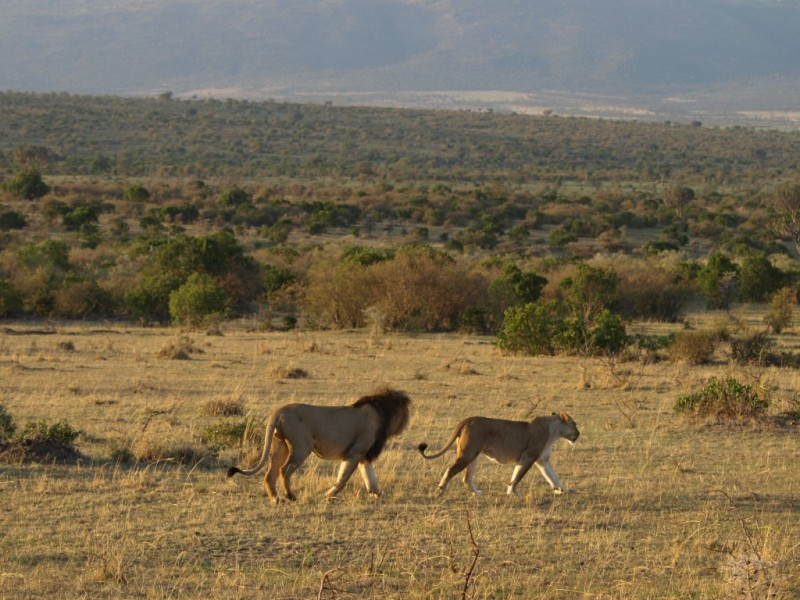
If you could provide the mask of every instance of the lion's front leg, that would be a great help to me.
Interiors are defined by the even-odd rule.
[[[378,486],[378,482],[371,462],[361,462],[358,466],[360,472],[365,483],[367,489],[369,493],[379,498],[382,494]]]
[[[572,490],[564,487],[561,483],[558,477],[554,471],[549,461],[544,461],[535,463],[537,467],[551,487],[555,494],[572,493]]]
[[[338,474],[336,484],[326,492],[326,496],[333,497],[341,491],[358,466],[360,462],[358,458],[351,458],[341,462],[340,468]]]

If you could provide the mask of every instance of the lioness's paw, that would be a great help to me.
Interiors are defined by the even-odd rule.
[[[553,488],[553,493],[558,495],[565,494],[569,494],[574,493],[574,491],[568,488]]]

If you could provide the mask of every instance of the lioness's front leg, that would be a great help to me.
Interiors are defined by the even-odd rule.
[[[371,462],[363,462],[359,463],[358,467],[369,493],[375,496],[380,497],[382,493],[379,488],[376,476]]]
[[[550,485],[555,494],[572,493],[572,490],[564,487],[561,483],[558,477],[554,471],[549,461],[544,461],[538,462],[537,460],[536,466]]]

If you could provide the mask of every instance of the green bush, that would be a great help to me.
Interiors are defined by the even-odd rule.
[[[592,355],[614,355],[619,353],[630,345],[631,339],[620,316],[605,309],[589,320],[579,313],[568,314],[562,304],[552,301],[546,304],[538,303],[529,303],[521,307],[512,307],[506,310],[502,327],[494,343],[501,349],[508,352],[532,355],[552,355],[558,353]]]
[[[12,416],[8,413],[4,406],[0,404],[0,441],[6,441],[14,436],[16,429]]]
[[[12,317],[20,314],[23,310],[23,298],[21,293],[6,279],[0,277],[0,318]]]
[[[710,309],[727,309],[735,296],[738,283],[738,268],[728,257],[719,252],[715,252],[709,256],[707,263],[699,271],[697,278],[700,291]]]
[[[34,420],[26,423],[25,426],[16,433],[15,438],[20,441],[29,441],[48,442],[60,444],[67,447],[73,447],[75,441],[81,433],[64,420],[49,424],[44,420]]]
[[[20,170],[5,186],[6,191],[22,199],[32,200],[37,199],[49,193],[50,189],[48,185],[43,180],[40,172],[34,168]]]
[[[201,435],[202,442],[210,448],[215,450],[227,448],[234,448],[239,447],[242,443],[247,426],[247,420],[239,420],[233,421],[225,420],[214,423],[205,428]]]
[[[796,299],[794,290],[785,286],[779,290],[773,295],[769,305],[768,313],[764,319],[766,324],[775,334],[779,334],[785,329],[792,326],[793,320],[793,310]]]
[[[195,327],[206,325],[213,319],[222,317],[227,313],[228,298],[225,290],[208,275],[194,272],[182,286],[170,293],[169,302],[170,315],[175,323]]]
[[[27,220],[24,214],[18,211],[10,210],[0,211],[0,231],[8,231],[18,229],[22,229],[27,226]]]
[[[757,394],[750,386],[743,384],[734,378],[730,377],[722,381],[714,377],[703,389],[697,392],[681,396],[677,400],[674,406],[675,413],[698,417],[707,417],[714,416],[721,419],[731,419],[752,418],[760,415],[769,407],[769,402]]]
[[[131,202],[136,202],[140,203],[145,202],[150,199],[151,194],[142,184],[133,184],[127,188],[123,194],[123,200]]]
[[[556,340],[563,333],[564,325],[561,305],[554,301],[547,303],[529,303],[522,306],[513,306],[507,309],[504,314],[503,325],[496,338],[495,343],[500,349],[509,352],[530,355],[554,355],[557,349]]]

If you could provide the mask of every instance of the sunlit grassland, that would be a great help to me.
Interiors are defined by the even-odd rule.
[[[487,337],[453,335],[405,335],[368,332],[259,332],[242,323],[222,327],[223,336],[97,324],[44,326],[12,322],[0,336],[0,402],[20,425],[28,419],[65,420],[84,432],[77,445],[88,458],[77,465],[0,464],[0,596],[11,598],[70,597],[359,598],[651,598],[796,597],[800,588],[800,441],[797,428],[765,424],[722,425],[682,421],[671,410],[677,396],[702,386],[712,375],[737,377],[770,390],[772,415],[790,408],[800,389],[800,375],[793,369],[732,367],[723,359],[702,368],[662,362],[617,362],[576,357],[539,358],[502,356]],[[379,501],[368,496],[356,475],[336,501],[322,499],[337,466],[311,457],[293,481],[299,502],[273,505],[266,498],[261,477],[225,479],[225,468],[241,459],[236,448],[209,455],[198,465],[170,460],[124,464],[113,461],[114,448],[146,443],[159,447],[190,446],[203,453],[202,431],[218,421],[251,418],[261,426],[272,410],[290,401],[343,405],[385,383],[409,393],[415,405],[410,429],[390,443],[375,467],[384,495]],[[577,445],[557,444],[552,463],[563,482],[577,493],[555,497],[533,469],[512,498],[504,494],[512,469],[481,458],[475,480],[485,496],[473,498],[456,478],[442,498],[433,497],[435,486],[451,455],[424,462],[415,449],[419,442],[442,446],[457,421],[474,413],[518,420],[563,409],[573,415],[583,433]],[[235,400],[244,407],[242,417],[211,416],[203,407],[218,400]],[[193,347],[189,361],[161,358],[163,347],[178,343]],[[705,327],[723,316],[699,315],[694,323]],[[758,323],[758,313],[741,313],[743,323]],[[793,330],[780,342],[794,349]],[[306,377],[285,378],[293,368]]]

